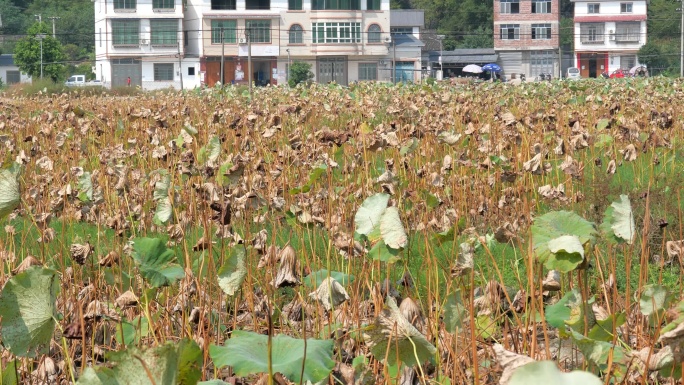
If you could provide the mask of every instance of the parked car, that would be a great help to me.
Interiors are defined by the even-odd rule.
[[[567,69],[566,78],[570,80],[576,80],[581,78],[580,72],[579,68],[575,67],[571,67]]]
[[[82,86],[86,84],[86,76],[84,75],[72,75],[65,83],[65,85],[70,86]]]
[[[618,69],[611,73],[609,77],[612,78],[624,78],[629,76],[629,71],[620,69]]]
[[[94,80],[88,81],[86,84],[89,86],[102,86],[103,84],[101,80],[95,79]]]

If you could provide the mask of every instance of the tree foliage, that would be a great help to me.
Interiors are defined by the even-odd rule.
[[[64,71],[62,46],[60,42],[49,34],[49,27],[44,23],[36,23],[28,29],[27,36],[21,39],[17,44],[14,51],[14,60],[21,71],[26,73],[35,78],[41,77],[41,41],[35,36],[41,33],[45,35],[42,42],[42,58],[43,76],[51,78],[55,82],[63,77]]]
[[[303,62],[295,62],[291,64],[289,71],[289,78],[288,83],[292,88],[298,84],[312,80],[314,75],[311,70],[312,66],[311,64]]]

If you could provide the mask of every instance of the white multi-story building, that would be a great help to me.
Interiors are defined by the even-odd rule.
[[[184,12],[182,0],[95,0],[95,13],[96,77],[109,87],[128,86],[140,86],[144,89],[177,88],[194,88],[200,84],[199,73],[199,58],[186,55],[186,45],[187,41],[184,37]]]
[[[582,77],[597,77],[606,72],[610,74],[619,69],[627,70],[639,64],[637,56],[638,49],[646,43],[647,33],[647,0],[626,1],[610,0],[572,0],[574,4],[574,30],[575,62],[580,71]]]
[[[287,82],[289,65],[296,61],[311,63],[316,82],[336,82],[340,84],[363,80],[392,80],[391,62],[405,67],[400,80],[420,80],[420,56],[407,59],[407,48],[419,48],[421,43],[410,37],[401,36],[395,42],[390,33],[390,0],[95,0],[97,77],[109,86],[125,86],[131,79],[131,85],[138,85],[146,89],[173,87],[193,88],[202,85],[211,86],[218,82],[244,85],[249,79],[248,56],[251,56],[252,79],[256,85],[283,84]],[[417,71],[409,71],[409,62]],[[410,79],[402,79],[410,73]]]

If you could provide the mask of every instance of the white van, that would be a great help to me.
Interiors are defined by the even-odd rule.
[[[570,80],[576,80],[581,79],[580,71],[579,68],[575,67],[571,67],[567,69],[567,71],[566,78]]]
[[[81,86],[86,84],[86,76],[84,75],[72,75],[65,83],[65,85],[70,86]]]

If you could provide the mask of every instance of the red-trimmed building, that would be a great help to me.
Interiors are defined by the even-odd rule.
[[[643,0],[630,1],[584,0],[571,0],[574,4],[574,30],[575,62],[580,71],[581,77],[598,77],[605,72],[611,74],[618,70],[627,70],[640,64],[637,57],[638,50],[646,43],[647,35],[647,1]]]
[[[551,74],[556,78],[559,73],[559,62],[558,58],[559,50],[559,0],[494,0],[494,48],[498,58],[497,62],[502,68],[504,76],[509,79],[525,74],[527,78],[531,79],[540,74]]]

